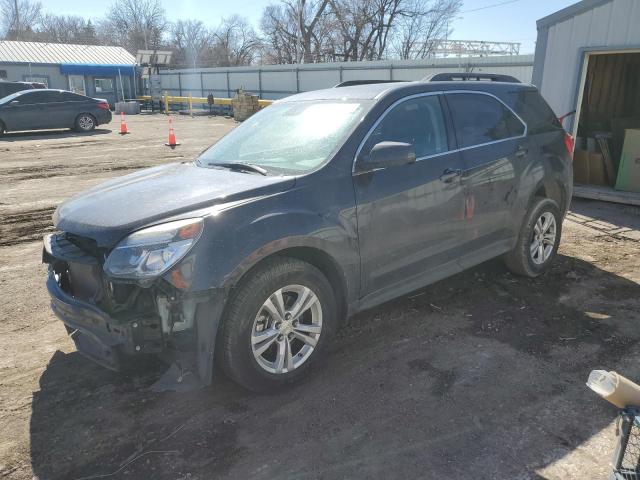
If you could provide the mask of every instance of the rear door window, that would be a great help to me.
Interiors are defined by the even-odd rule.
[[[53,91],[36,91],[21,95],[16,100],[21,104],[34,104],[56,102],[61,101],[60,93]]]
[[[413,145],[418,159],[442,153],[448,150],[446,127],[438,95],[427,95],[408,99],[400,103],[388,111],[366,140],[361,152],[362,155],[367,155],[376,144],[385,141],[408,143]]]
[[[453,93],[446,96],[452,115],[459,147],[466,148],[522,136],[525,132],[525,126],[503,103],[490,95],[471,93]]]

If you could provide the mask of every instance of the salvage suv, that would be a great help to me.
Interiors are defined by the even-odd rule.
[[[560,242],[562,223],[572,195],[571,140],[535,87],[513,82],[440,82],[380,83],[315,91],[284,98],[254,115],[192,161],[155,167],[106,182],[61,204],[53,216],[57,232],[46,237],[43,256],[50,269],[47,284],[54,313],[62,320],[80,352],[108,368],[119,369],[135,361],[136,355],[170,353],[179,365],[178,382],[188,370],[205,385],[211,383],[214,360],[235,381],[256,392],[276,388],[304,376],[322,356],[343,319],[500,255],[512,272],[533,278],[549,268]]]

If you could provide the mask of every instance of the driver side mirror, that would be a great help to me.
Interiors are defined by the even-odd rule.
[[[369,171],[375,169],[400,166],[416,162],[416,154],[413,145],[408,143],[387,141],[383,141],[374,146],[368,155],[363,156],[359,160],[358,171]]]

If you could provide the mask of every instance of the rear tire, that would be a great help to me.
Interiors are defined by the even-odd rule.
[[[514,273],[531,278],[536,277],[547,271],[556,255],[561,238],[562,218],[559,207],[556,202],[548,198],[542,198],[536,197],[529,211],[521,228],[517,242],[513,250],[504,256],[505,265]]]
[[[96,127],[97,123],[95,118],[93,115],[86,113],[81,113],[76,119],[75,123],[75,127],[76,131],[83,132],[89,132],[93,131]]]
[[[333,290],[327,279],[317,268],[303,261],[291,258],[279,257],[268,261],[249,275],[231,296],[219,332],[216,351],[217,360],[226,374],[235,381],[249,390],[260,392],[275,390],[300,379],[324,353],[337,325],[337,306]]]

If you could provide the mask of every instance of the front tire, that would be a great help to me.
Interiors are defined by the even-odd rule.
[[[525,219],[520,231],[516,245],[513,250],[504,256],[506,266],[514,273],[532,278],[540,275],[548,269],[556,256],[561,237],[562,217],[559,207],[556,202],[548,198],[536,198]]]
[[[75,129],[80,132],[89,132],[93,131],[96,127],[97,122],[95,118],[90,114],[86,113],[82,113],[76,118],[75,125]]]
[[[326,277],[315,267],[303,261],[291,258],[279,257],[268,261],[245,279],[231,297],[218,335],[217,357],[222,369],[228,376],[247,389],[260,392],[278,389],[303,377],[311,366],[322,356],[335,330],[337,322],[337,307],[334,292]]]

